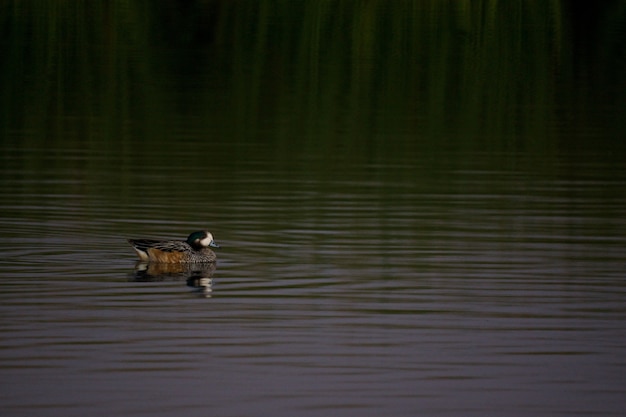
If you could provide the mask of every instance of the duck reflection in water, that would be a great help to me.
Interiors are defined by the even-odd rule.
[[[216,267],[216,263],[178,263],[174,264],[158,263],[150,263],[139,261],[136,265],[133,277],[134,281],[143,282],[168,281],[181,281],[185,280],[187,285],[192,288],[197,292],[209,298],[212,292],[212,277]]]

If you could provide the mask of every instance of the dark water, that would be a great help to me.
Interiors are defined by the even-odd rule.
[[[144,58],[121,34],[115,62],[95,62],[93,80],[78,68],[72,85],[34,68],[4,85],[53,85],[51,89],[6,92],[4,112],[0,198],[0,413],[7,416],[332,415],[352,416],[407,415],[607,416],[623,414],[626,395],[626,176],[623,137],[623,99],[614,91],[623,79],[611,58],[594,64],[565,60],[554,67],[524,75],[509,72],[532,46],[536,62],[554,58],[554,46],[568,48],[567,31],[556,37],[554,19],[568,19],[548,1],[549,19],[536,21],[535,9],[517,11],[540,37],[524,36],[518,52],[513,33],[499,62],[488,56],[498,36],[487,30],[487,45],[449,46],[447,39],[478,39],[482,27],[448,28],[459,10],[424,2],[405,13],[372,1],[351,24],[355,28],[378,15],[380,36],[429,59],[431,68],[369,45],[377,39],[358,39],[343,51],[333,36],[314,38],[307,26],[325,28],[327,10],[321,5],[292,42],[281,30],[293,34],[289,12],[270,14],[259,1],[260,10],[225,5],[203,12],[219,14],[212,23],[226,32],[181,34],[192,41],[151,50],[161,65],[137,64]],[[207,227],[220,245],[217,268],[191,270],[138,265],[126,237],[185,238],[189,232]],[[493,87],[481,93],[482,59],[488,59],[509,73],[492,78]],[[314,52],[309,36],[338,50],[323,53],[319,63],[308,54],[281,56],[293,49]],[[248,18],[255,36],[236,38],[225,27]],[[85,60],[49,52],[61,64]],[[383,32],[388,22],[408,24],[397,32]],[[111,70],[118,84],[95,82]],[[341,21],[354,10],[340,8],[331,14]],[[467,67],[456,67],[470,49],[474,55]],[[427,39],[415,45],[406,39],[417,34]],[[180,58],[197,59],[204,71]],[[619,34],[603,40],[614,46]],[[380,59],[396,66],[376,66]]]

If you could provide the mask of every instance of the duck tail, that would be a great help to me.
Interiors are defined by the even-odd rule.
[[[143,245],[142,245],[140,240],[138,240],[128,239],[127,241],[133,248],[141,260],[146,262],[149,260],[149,256],[147,252],[147,248]]]

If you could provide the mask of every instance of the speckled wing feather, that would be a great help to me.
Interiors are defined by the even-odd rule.
[[[141,251],[146,252],[150,248],[156,249],[165,252],[191,252],[191,248],[186,242],[182,241],[163,241],[147,239],[134,239],[129,241],[134,247]]]

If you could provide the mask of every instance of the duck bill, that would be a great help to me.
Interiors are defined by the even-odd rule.
[[[212,240],[209,244],[210,247],[216,248],[220,248],[220,244],[219,246],[215,241]]]

